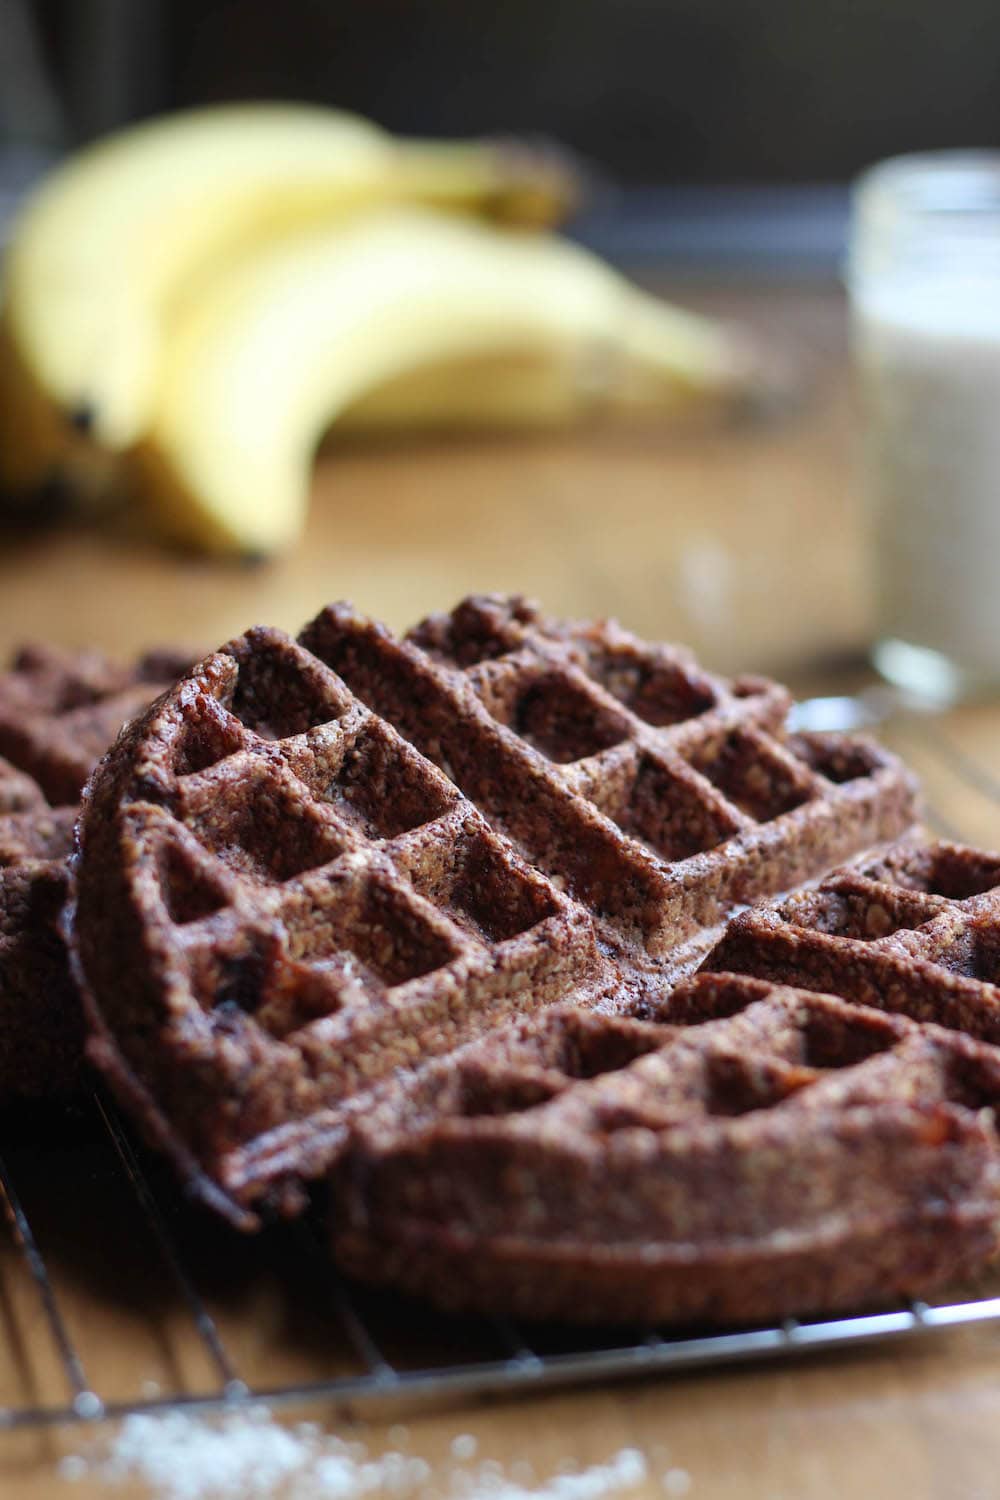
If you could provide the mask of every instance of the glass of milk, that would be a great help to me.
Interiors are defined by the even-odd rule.
[[[872,168],[856,184],[848,273],[854,346],[866,416],[868,481],[873,523],[877,600],[875,663],[884,677],[923,696],[948,701],[1000,688],[1000,151],[961,151],[899,157]]]

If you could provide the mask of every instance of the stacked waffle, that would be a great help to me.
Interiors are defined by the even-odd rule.
[[[353,1272],[424,1293],[449,1306],[571,1318],[758,1319],[921,1290],[988,1257],[1000,1233],[1000,1161],[992,1113],[1000,1088],[988,955],[1000,861],[952,847],[891,843],[913,825],[914,785],[895,759],[865,741],[786,732],[787,694],[766,680],[714,678],[676,648],[650,647],[614,626],[553,623],[522,601],[481,598],[425,622],[401,642],[345,605],[325,610],[297,639],[258,627],[192,668],[127,728],[91,778],[84,796],[64,927],[90,1033],[89,1054],[151,1141],[168,1153],[192,1191],[240,1227],[303,1209],[312,1184],[331,1183],[333,1253]]]
[[[69,1093],[76,1084],[82,1054],[83,1022],[57,923],[66,895],[66,869],[80,793],[85,780],[122,725],[191,663],[173,652],[153,652],[124,665],[92,652],[64,652],[39,644],[23,649],[0,679],[0,1105],[17,1100],[44,1100]]]

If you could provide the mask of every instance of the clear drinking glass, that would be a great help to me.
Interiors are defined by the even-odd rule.
[[[867,486],[870,494],[877,596],[875,664],[886,678],[925,697],[950,700],[1000,688],[1000,151],[963,151],[899,157],[872,168],[856,184],[848,270],[853,342],[865,414]]]

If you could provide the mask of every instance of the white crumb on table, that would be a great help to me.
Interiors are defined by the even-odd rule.
[[[683,1496],[688,1494],[692,1486],[691,1476],[684,1468],[674,1467],[666,1471],[662,1479],[663,1488],[669,1496]]]
[[[315,1423],[281,1424],[265,1408],[255,1407],[207,1418],[176,1411],[159,1414],[134,1414],[126,1418],[106,1443],[98,1440],[89,1452],[64,1456],[58,1468],[59,1477],[68,1482],[96,1480],[109,1489],[142,1483],[156,1500],[336,1500],[548,1500],[622,1500],[648,1478],[649,1464],[639,1449],[623,1448],[605,1463],[582,1467],[566,1465],[547,1478],[536,1479],[531,1465],[520,1459],[509,1467],[491,1459],[469,1466],[479,1450],[473,1434],[461,1433],[450,1444],[450,1459],[437,1471],[425,1460],[394,1449],[372,1455],[363,1443],[341,1439]],[[662,1477],[663,1488],[668,1495],[684,1495],[691,1486],[685,1470],[671,1469]],[[398,1439],[409,1438],[405,1429],[394,1429]]]

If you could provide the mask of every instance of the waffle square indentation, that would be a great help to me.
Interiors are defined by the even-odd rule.
[[[252,649],[240,651],[238,675],[232,692],[231,712],[259,738],[276,742],[341,718],[351,704],[350,696],[318,661],[290,643],[259,638],[249,632]]]
[[[170,920],[177,925],[182,926],[206,918],[229,904],[229,894],[223,884],[206,871],[199,868],[190,851],[186,851],[176,840],[166,836],[159,845],[156,862],[161,894]]]
[[[790,736],[788,743],[789,749],[804,760],[809,767],[828,781],[838,785],[870,776],[884,764],[884,758],[875,746],[859,741],[850,741],[838,736],[813,734]]]
[[[774,1107],[813,1081],[813,1069],[797,1068],[763,1058],[757,1059],[735,1053],[720,1051],[706,1053],[704,1075],[704,1107],[708,1115],[734,1117]]]
[[[848,1014],[843,1007],[806,1004],[801,1023],[801,1062],[807,1066],[822,1070],[833,1070],[851,1067],[869,1058],[890,1050],[899,1041],[899,1029],[890,1021],[877,1015]]]
[[[695,718],[716,706],[717,698],[710,684],[696,673],[653,653],[642,653],[628,648],[592,651],[588,663],[589,674],[632,713],[654,727],[667,727]]]
[[[522,1113],[548,1101],[561,1091],[558,1075],[547,1075],[543,1069],[526,1069],[480,1068],[468,1066],[459,1069],[455,1082],[451,1113],[464,1118],[497,1117]]]
[[[535,609],[520,600],[501,601],[483,597],[466,599],[449,615],[432,615],[409,633],[408,639],[439,661],[465,670],[503,656],[519,646],[524,627],[535,620]]]
[[[394,987],[433,972],[451,962],[457,955],[456,944],[421,911],[411,892],[380,872],[331,871],[309,882],[308,892],[301,903],[292,895],[283,912],[289,956],[319,971],[328,970],[344,978],[347,973],[361,987]]]
[[[183,822],[230,869],[258,880],[284,882],[334,860],[345,848],[345,834],[311,801],[305,789],[290,774],[241,755],[182,785]]]
[[[510,851],[502,850],[485,830],[472,830],[447,843],[430,845],[411,869],[411,878],[417,891],[479,940],[495,944],[513,939],[557,913],[558,907],[551,891],[542,881],[530,877],[518,868]]]
[[[434,820],[454,805],[457,796],[433,770],[384,728],[373,721],[363,726],[348,746],[334,746],[328,755],[322,747],[306,751],[292,760],[296,773],[321,801],[332,806],[339,817],[368,840],[392,839]]]
[[[531,674],[517,686],[504,704],[490,704],[491,712],[527,743],[556,764],[566,764],[585,759],[621,742],[629,736],[629,724],[596,702],[583,686],[554,671]]]
[[[873,892],[847,890],[822,890],[791,898],[779,909],[781,918],[792,925],[830,936],[866,942],[879,941],[901,931],[912,931],[932,920],[938,908],[930,907],[916,896],[909,900],[904,892]]]
[[[569,1078],[581,1080],[593,1079],[626,1068],[637,1059],[664,1046],[671,1036],[670,1030],[627,1018],[593,1016],[583,1013],[562,1018],[554,1036],[551,1056],[547,1060]]]
[[[239,721],[220,704],[212,711],[208,708],[196,719],[183,722],[173,734],[171,744],[171,770],[179,778],[196,775],[211,768],[239,751],[247,741]]]
[[[740,825],[721,807],[713,804],[694,783],[694,778],[689,782],[650,756],[644,754],[639,760],[634,776],[627,781],[621,802],[617,807],[606,809],[625,833],[646,843],[663,861],[674,862],[713,849],[739,831]]]
[[[768,822],[800,806],[810,798],[810,789],[802,785],[781,758],[769,752],[759,737],[737,730],[698,748],[690,755],[690,764],[722,791],[730,802],[759,823]]]
[[[859,867],[859,872],[868,879],[893,883],[904,888],[951,900],[962,901],[1000,887],[1000,859],[990,854],[951,844],[901,846],[887,857],[878,859]]]
[[[933,954],[932,962],[955,974],[994,985],[1000,984],[1000,929],[995,922],[973,922],[966,926],[953,941]]]

